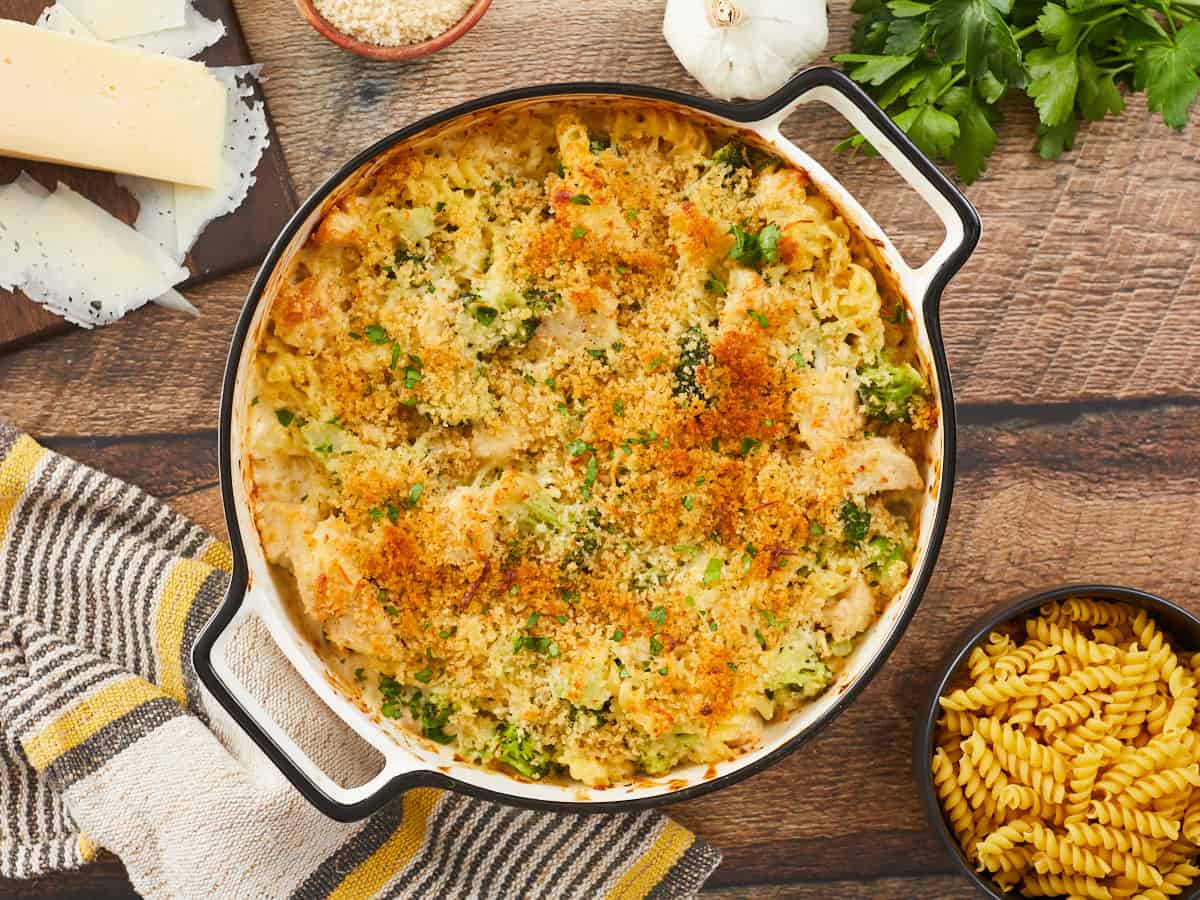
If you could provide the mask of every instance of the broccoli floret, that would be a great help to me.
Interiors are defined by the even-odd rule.
[[[683,733],[670,733],[651,742],[641,756],[639,762],[643,770],[652,775],[663,774],[676,766],[698,742],[698,735]]]
[[[870,565],[875,566],[882,570],[886,570],[893,562],[905,560],[905,547],[898,542],[882,536],[877,536],[868,541],[868,554],[870,558]]]
[[[913,397],[926,393],[926,384],[920,373],[908,363],[896,365],[881,357],[878,365],[859,370],[859,396],[869,416],[889,422],[906,421],[911,418]]]
[[[708,364],[711,359],[711,353],[707,336],[699,326],[690,326],[680,338],[680,353],[679,360],[674,370],[675,384],[673,392],[676,396],[708,402],[707,396],[698,379],[700,367]]]
[[[713,165],[727,165],[731,171],[741,168],[750,168],[757,171],[765,168],[777,160],[772,155],[756,148],[747,146],[739,141],[734,140],[724,145],[715,152],[712,158]]]
[[[495,753],[496,759],[512,768],[527,778],[540,779],[550,772],[552,765],[551,756],[537,744],[531,735],[522,727],[513,723],[507,723],[498,730],[498,742]]]
[[[858,506],[853,502],[847,499],[841,506],[838,513],[842,525],[844,541],[851,547],[858,547],[866,537],[870,529],[871,523],[871,513],[867,509]]]
[[[545,527],[554,532],[562,531],[563,523],[558,505],[547,497],[543,496],[535,496],[527,499],[520,504],[521,514],[518,519],[518,523],[524,530],[533,531],[537,529],[539,525]]]
[[[813,696],[827,686],[832,677],[829,669],[819,658],[810,643],[803,639],[796,639],[780,646],[768,663],[769,672],[763,687],[770,692],[786,689],[806,696]]]
[[[870,560],[868,565],[874,574],[872,579],[888,590],[898,590],[902,587],[908,570],[907,563],[907,554],[905,546],[901,543],[882,536],[876,536],[869,541],[867,547]]]
[[[731,141],[717,150],[712,157],[712,163],[719,165],[726,165],[733,169],[749,167],[750,163],[745,145],[738,141]]]

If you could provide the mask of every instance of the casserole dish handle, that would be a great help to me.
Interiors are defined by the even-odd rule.
[[[219,703],[304,796],[329,817],[342,822],[357,821],[374,812],[402,788],[393,782],[404,780],[404,787],[414,787],[429,780],[421,777],[426,772],[400,763],[395,752],[371,742],[386,760],[383,768],[367,782],[349,789],[338,784],[307,755],[248,689],[232,667],[227,649],[230,640],[249,616],[256,615],[253,590],[249,592],[224,621],[217,621],[228,606],[217,613],[198,640],[193,651],[197,664],[195,668],[205,686]]]
[[[981,223],[977,212],[963,194],[937,166],[917,148],[903,131],[862,89],[843,73],[830,67],[818,67],[804,71],[769,98],[745,110],[746,116],[757,119],[761,128],[773,139],[783,140],[780,130],[783,122],[802,104],[818,101],[830,106],[862,134],[871,145],[935,212],[945,228],[945,235],[939,247],[926,262],[914,269],[897,250],[895,256],[901,263],[903,280],[911,298],[919,298],[923,305],[937,302],[944,287],[963,265],[977,244],[981,233]]]

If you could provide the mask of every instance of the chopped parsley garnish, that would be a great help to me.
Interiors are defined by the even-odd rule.
[[[406,501],[407,506],[411,507],[415,506],[420,499],[424,490],[422,482],[416,482],[409,489]]]
[[[663,645],[656,635],[651,635],[649,643],[649,649],[651,656],[656,656],[663,651]]]
[[[756,321],[760,327],[765,329],[769,327],[769,322],[768,317],[764,314],[750,309],[747,314]]]
[[[390,369],[395,369],[402,354],[401,348],[398,342],[392,341],[391,356],[389,366]]]
[[[478,322],[486,327],[490,327],[496,320],[498,313],[496,309],[488,306],[479,306],[474,308],[473,313],[474,317]]]
[[[409,366],[404,369],[404,384],[407,389],[414,389],[423,379],[424,375],[419,367]]]
[[[624,633],[622,629],[618,627],[613,632],[610,639],[616,642],[620,642],[624,638]]]
[[[571,235],[573,239],[578,240],[586,236],[588,230],[582,226],[578,225],[572,229]]]
[[[706,291],[717,296],[727,296],[727,287],[725,283],[715,275],[710,274],[704,285]]]
[[[681,502],[685,510],[691,511],[694,507],[694,498],[689,495],[683,497]]]
[[[720,579],[724,561],[719,558],[710,558],[707,564],[703,577],[703,584],[710,585],[717,583]]]
[[[568,620],[566,616],[561,614],[555,616],[556,622],[560,625],[565,625]]]
[[[754,635],[761,648],[765,650],[766,648],[766,642],[763,636],[757,627],[754,631]]]
[[[778,262],[778,245],[782,235],[778,226],[772,223],[762,228],[758,233],[751,232],[737,225],[732,226],[728,233],[734,237],[734,245],[729,252],[729,259],[753,268],[761,268],[764,264],[769,265]]]
[[[612,407],[614,415],[620,417],[624,417],[625,413],[625,409],[623,401],[619,399],[613,401]]]
[[[534,611],[529,617],[526,623],[525,628],[528,630],[535,627],[540,619],[540,613]]]
[[[576,205],[587,206],[592,205],[592,201],[589,195],[580,193],[571,197],[569,202]]]
[[[371,324],[362,329],[365,336],[372,344],[381,345],[387,343],[391,340],[390,336],[384,327],[379,324]]]
[[[735,672],[738,671],[738,667],[736,663],[732,662],[728,662],[727,665],[730,670]]]
[[[276,409],[275,414],[277,419],[281,425],[285,428],[290,426],[296,415],[291,411],[287,409]]]
[[[418,681],[422,683],[428,683],[432,680],[433,674],[431,670],[426,668],[414,673],[413,677]]]
[[[365,672],[363,668],[359,667],[354,670],[354,676],[357,681],[361,682],[365,682],[366,678]]]
[[[665,620],[667,612],[664,606],[657,606],[650,611],[647,615],[648,619],[658,625],[662,625]]]
[[[391,503],[388,503],[386,507],[386,515],[390,522],[394,524],[397,523],[400,515],[400,509]]]
[[[583,485],[581,492],[585,499],[590,499],[592,494],[592,489],[597,479],[598,473],[598,464],[596,455],[594,452],[589,458],[586,467]]]
[[[368,515],[372,520],[376,520],[380,519],[383,515],[383,510],[377,507],[371,507],[368,511]]]
[[[398,608],[391,604],[385,604],[383,607],[383,611],[388,615],[392,617],[397,617],[399,614]]]
[[[652,359],[647,368],[647,372],[654,372],[663,365],[666,360],[663,356],[659,355]]]
[[[589,356],[607,365],[608,362],[606,349],[587,349],[586,351]]]
[[[576,457],[581,456],[594,449],[589,443],[580,439],[575,439],[567,444],[567,449],[571,456]]]

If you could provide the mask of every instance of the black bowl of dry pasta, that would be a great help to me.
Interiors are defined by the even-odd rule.
[[[931,827],[965,876],[986,896],[1187,897],[1200,897],[1200,719],[1196,719],[1200,618],[1166,599],[1137,589],[1101,584],[1071,584],[1029,595],[987,613],[962,634],[938,669],[915,734],[914,774]]]

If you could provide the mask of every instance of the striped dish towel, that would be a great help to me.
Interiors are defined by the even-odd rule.
[[[0,876],[22,878],[81,866],[104,847],[121,858],[135,887],[147,897],[690,897],[719,863],[719,852],[660,814],[571,815],[522,811],[433,789],[415,789],[365,822],[343,825],[326,819],[304,801],[214,703],[206,704],[188,659],[191,643],[224,593],[230,561],[228,549],[172,510],[131,486],[60,456],[0,424]],[[333,778],[352,784],[370,775],[362,751],[347,752],[358,739],[320,704],[262,632],[235,637],[231,653],[243,679]]]

